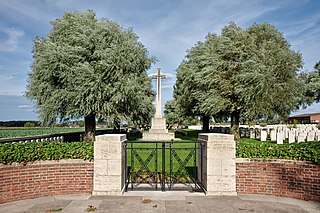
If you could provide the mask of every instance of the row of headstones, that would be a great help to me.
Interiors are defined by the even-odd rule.
[[[19,143],[37,142],[63,142],[64,140],[63,136],[58,136],[60,137],[50,137],[35,139],[27,140],[19,141]]]
[[[277,141],[277,144],[283,144],[284,139],[287,139],[289,143],[299,142],[312,141],[320,141],[320,132],[318,129],[310,128],[293,128],[289,129],[284,126],[279,126],[279,128],[273,126],[269,126],[267,127],[260,127],[256,128],[250,127],[240,127],[240,136],[243,137],[259,139],[262,141],[267,141],[268,135],[271,141]]]

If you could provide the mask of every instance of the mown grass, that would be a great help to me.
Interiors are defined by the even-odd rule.
[[[33,142],[27,143],[14,143],[0,144],[0,163],[26,162],[30,162],[38,160],[51,160],[70,159],[79,158],[77,159],[93,160],[93,149],[94,143],[81,142],[63,143]],[[320,142],[314,142],[296,143],[279,145],[273,142],[261,142],[255,139],[241,138],[241,140],[236,143],[236,156],[239,158],[274,158],[298,160],[304,160],[309,161],[315,164],[320,164]],[[191,130],[192,131],[187,130],[187,136],[177,132],[175,135],[183,140],[173,141],[172,146],[179,155],[181,161],[183,162],[191,150],[183,150],[186,148],[192,149],[194,146],[194,141],[197,139],[199,131]],[[144,141],[138,141],[141,137],[141,132],[136,135],[128,136],[129,141],[135,142],[132,146],[136,149],[140,156],[142,161],[146,161],[150,154],[155,148],[157,144]],[[162,144],[158,143],[157,157],[158,163],[157,169],[162,168],[162,152],[161,148]],[[165,152],[166,168],[169,167],[170,159],[169,148]],[[155,170],[155,157],[154,155],[148,166],[151,170]],[[131,143],[128,143],[128,166],[130,166],[132,161],[131,160],[130,152]],[[193,159],[190,159],[190,162],[186,163],[187,168],[193,166]],[[174,166],[179,166],[176,159],[174,157],[173,162]],[[133,161],[134,165],[138,165],[138,158]],[[169,146],[170,142],[165,144]],[[175,149],[179,147],[181,150]]]
[[[27,128],[23,127],[21,128],[0,128],[0,138],[13,138],[17,137],[36,136],[44,135],[57,134],[64,133],[79,132],[84,131],[84,128],[45,128],[39,127]]]

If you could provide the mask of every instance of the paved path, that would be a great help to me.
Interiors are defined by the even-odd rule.
[[[46,197],[35,199],[13,202],[0,205],[0,213],[11,213],[16,212],[23,213],[73,213],[92,212],[96,213],[109,212],[141,213],[148,212],[164,212],[171,213],[190,212],[209,213],[213,212],[222,213],[236,212],[241,213],[282,213],[286,212],[291,213],[302,213],[306,212],[315,213],[320,213],[320,202],[310,202],[281,197],[254,195],[244,195],[236,197],[227,197],[205,196],[201,194],[184,192],[129,192],[122,196],[102,196],[80,195],[70,195]]]

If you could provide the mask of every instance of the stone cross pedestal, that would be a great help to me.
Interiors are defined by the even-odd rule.
[[[160,67],[159,69],[158,67],[156,75],[152,75],[152,79],[156,79],[157,81],[157,85],[156,106],[156,112],[155,116],[152,120],[151,128],[148,133],[143,133],[143,140],[173,140],[174,138],[174,133],[168,133],[168,131],[166,128],[166,123],[165,118],[162,117],[161,106],[161,79],[165,79],[166,76],[160,72]]]

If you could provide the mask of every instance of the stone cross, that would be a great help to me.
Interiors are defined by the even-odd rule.
[[[152,74],[152,79],[157,79],[157,87],[156,104],[156,111],[155,118],[162,118],[161,105],[161,79],[165,79],[166,77],[165,75],[160,73],[161,68],[157,68],[157,74],[153,75]]]

